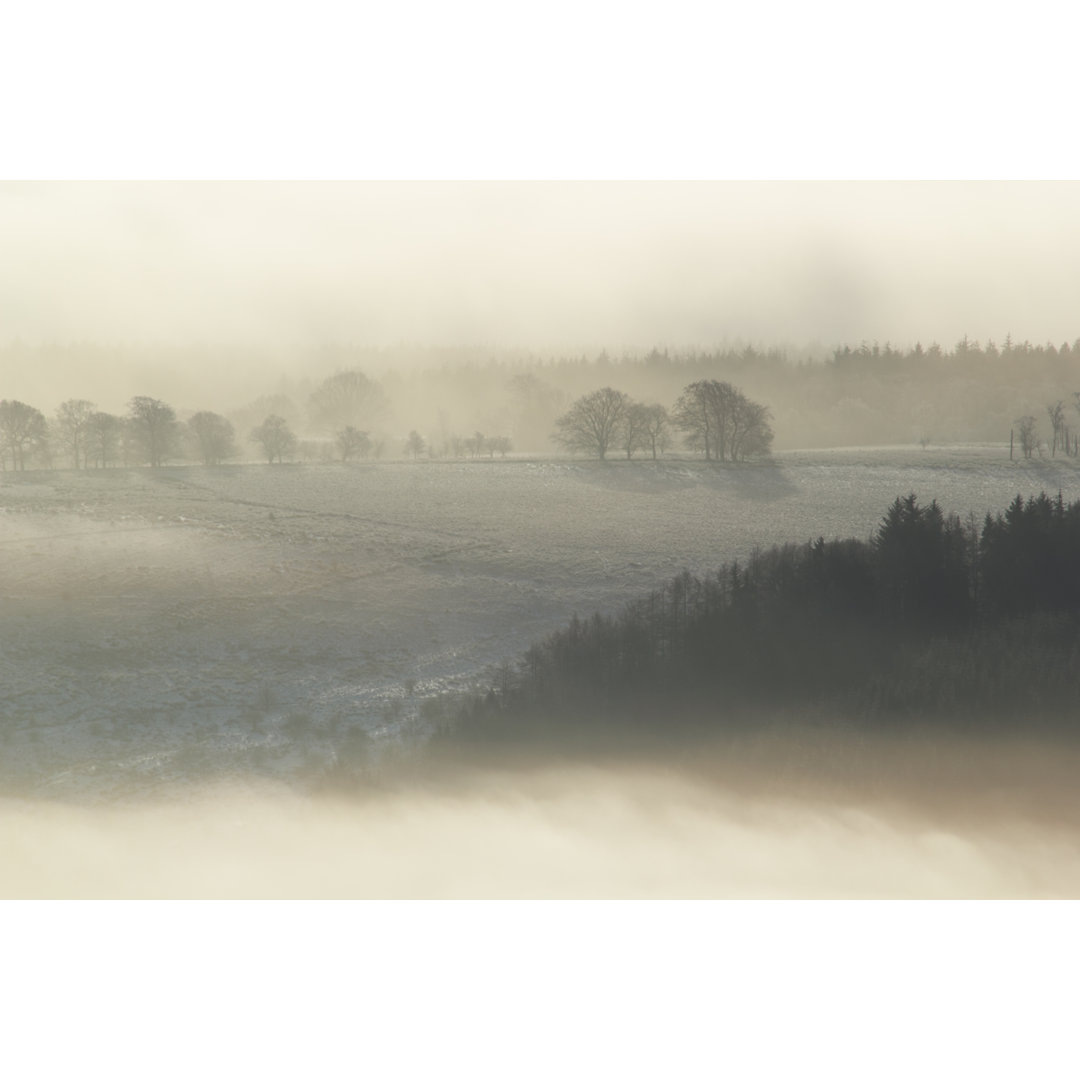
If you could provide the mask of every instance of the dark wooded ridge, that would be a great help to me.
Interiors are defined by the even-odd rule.
[[[437,740],[458,744],[574,738],[591,735],[678,734],[680,727],[698,730],[738,723],[754,707],[807,709],[855,720],[882,722],[914,718],[952,723],[1030,723],[1036,717],[1057,727],[1075,725],[1080,697],[1080,504],[1042,494],[1025,500],[1019,495],[1003,513],[988,515],[980,527],[909,495],[892,503],[872,540],[824,540],[774,547],[703,578],[684,572],[614,615],[578,618],[529,649],[516,665],[502,667],[488,686],[447,717]]]

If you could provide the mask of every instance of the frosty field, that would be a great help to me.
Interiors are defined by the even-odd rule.
[[[772,543],[870,534],[893,497],[912,491],[964,516],[1003,508],[1017,492],[1080,495],[1080,474],[1069,460],[1011,463],[1000,446],[935,450],[879,449],[788,453],[769,464],[715,469],[693,461],[382,463],[365,466],[232,467],[3,474],[0,485],[0,778],[7,793],[93,800],[139,797],[179,783],[261,777],[305,788],[325,773],[353,728],[369,731],[375,753],[408,753],[423,736],[423,700],[469,683],[577,613],[611,610],[685,568],[699,572]]]

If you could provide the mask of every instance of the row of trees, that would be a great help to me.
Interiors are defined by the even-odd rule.
[[[142,463],[158,466],[175,457],[191,457],[213,465],[238,456],[235,427],[226,417],[211,411],[199,411],[184,424],[178,421],[173,407],[154,397],[138,396],[131,399],[125,417],[101,411],[88,399],[65,400],[50,421],[36,408],[19,400],[0,401],[0,467],[22,470],[32,465],[50,466],[59,452],[76,468]],[[314,431],[333,435],[333,443],[343,460],[366,456],[376,445],[367,432],[356,424],[379,417],[387,409],[383,389],[358,370],[348,370],[328,377],[311,393],[308,403],[308,426]],[[272,413],[250,432],[248,440],[259,445],[268,460],[280,460],[295,452],[299,442],[284,418]]]
[[[1074,434],[1068,423],[1070,414],[1062,398],[1045,406],[1051,429],[1051,436],[1048,447],[1052,458],[1060,448],[1067,456],[1080,456],[1080,437]],[[1025,458],[1030,458],[1036,453],[1043,454],[1044,441],[1040,438],[1037,418],[1030,414],[1017,418],[1010,434],[1010,457],[1014,455],[1014,444],[1018,441],[1020,451]],[[1080,414],[1080,391],[1072,394],[1074,408]]]
[[[39,409],[17,400],[0,400],[0,469],[23,470],[30,466],[51,467],[59,452],[76,468],[103,467],[146,463],[154,468],[179,457],[198,460],[207,465],[217,465],[239,456],[236,431],[230,419],[211,411],[198,411],[184,423],[179,421],[173,408],[159,399],[139,395],[130,401],[127,414],[120,416],[98,410],[92,401],[72,398],[62,403],[50,422]],[[249,431],[248,441],[257,446],[269,463],[289,461],[302,452],[305,457],[336,458],[344,462],[381,455],[385,443],[349,423],[337,431],[330,442],[303,444],[284,417],[272,413]],[[508,438],[501,436],[486,437],[478,431],[470,439],[458,440],[459,456],[504,455],[513,447]],[[411,431],[402,448],[415,458],[428,450],[426,442],[416,431]]]
[[[670,411],[660,404],[644,404],[609,386],[579,397],[568,409],[553,389],[531,374],[517,374],[511,379],[521,415],[507,427],[533,431],[528,447],[536,446],[540,427],[524,424],[527,418],[540,423],[564,449],[605,459],[611,453],[660,455],[682,437],[683,445],[704,454],[706,460],[735,461],[768,454],[773,440],[771,409],[750,398],[730,382],[702,377],[683,387]],[[65,401],[50,422],[37,409],[18,401],[0,402],[0,467],[22,469],[33,463],[47,467],[60,454],[76,467],[143,462],[156,465],[169,458],[183,457],[215,463],[237,456],[237,434],[230,419],[206,410],[180,425],[171,407],[153,397],[132,398],[127,416],[112,416],[82,398]],[[348,370],[325,379],[309,397],[306,429],[300,411],[285,394],[259,399],[232,416],[270,462],[297,455],[304,460],[357,460],[381,455],[387,444],[362,418],[375,419],[387,405],[383,390],[360,371]],[[1080,392],[1046,405],[1051,432],[1043,441],[1035,415],[1020,416],[1013,425],[1014,451],[1028,458],[1038,453],[1080,455],[1080,439],[1069,423],[1073,408],[1080,412]],[[456,457],[505,456],[514,444],[506,435],[455,435],[440,409],[437,429],[426,439],[415,430],[401,444],[405,454]],[[854,355],[871,367],[878,359],[875,350],[863,349]],[[867,404],[845,398],[846,407],[873,416]],[[773,357],[756,355],[746,361],[772,369]],[[650,362],[639,366],[664,370],[667,364]],[[886,348],[882,356],[890,361],[901,355]],[[793,418],[784,412],[785,430]]]
[[[1080,341],[1038,345],[998,338],[997,344],[961,339],[954,346],[857,342],[834,349],[812,344],[765,348],[738,341],[708,349],[654,350],[647,353],[554,355],[512,349],[328,346],[299,358],[289,371],[280,355],[235,354],[222,347],[191,353],[175,348],[149,351],[104,345],[0,343],[0,368],[30,401],[51,386],[77,385],[87,372],[108,369],[119,386],[155,386],[165,400],[188,401],[212,391],[206,402],[230,402],[222,409],[242,436],[271,414],[283,416],[302,440],[328,442],[347,425],[377,436],[418,429],[438,456],[456,456],[448,445],[455,432],[465,437],[475,430],[508,435],[520,451],[546,452],[556,420],[578,397],[600,386],[616,386],[638,401],[673,403],[686,385],[699,380],[728,381],[771,408],[774,426],[789,446],[986,441],[1006,439],[1016,417],[1028,413],[1040,419],[1048,457],[1054,450],[1044,410],[1047,403],[1080,388]],[[240,402],[241,370],[268,383],[256,398]],[[220,380],[216,389],[205,363],[213,357]]]
[[[132,398],[126,418],[100,412],[90,400],[74,399],[62,403],[51,426],[39,410],[16,400],[0,404],[0,463],[10,458],[12,469],[23,470],[29,461],[51,463],[53,437],[76,468],[138,462],[155,467],[186,451],[211,466],[237,456],[236,434],[232,423],[220,414],[201,410],[182,425],[171,406],[158,399],[142,396]],[[686,386],[670,415],[664,405],[636,403],[628,395],[609,386],[582,397],[557,421],[555,439],[567,449],[604,458],[616,447],[629,457],[641,449],[655,458],[673,444],[673,427],[682,431],[688,448],[704,451],[706,460],[735,461],[768,453],[773,437],[767,407],[750,400],[729,383],[705,379]],[[296,453],[300,442],[285,418],[273,413],[250,431],[248,440],[258,445],[269,463],[282,462]],[[375,445],[369,433],[348,423],[334,434],[333,446],[342,461],[368,457]],[[504,455],[513,447],[508,437],[475,433],[471,438],[455,440],[457,455]],[[405,443],[406,452],[417,458],[428,449],[424,438],[413,429]]]
[[[172,407],[158,399],[139,395],[129,402],[127,416],[118,416],[97,409],[94,403],[84,399],[69,399],[61,404],[51,422],[36,408],[18,400],[0,401],[0,467],[21,471],[31,464],[51,466],[58,450],[77,468],[102,468],[122,464],[142,463],[157,467],[178,456],[196,456],[206,464],[218,464],[237,455],[234,427],[225,417],[210,411],[198,411],[184,424],[179,422]]]
[[[704,452],[706,461],[736,461],[769,454],[773,438],[768,407],[749,399],[731,383],[714,380],[699,380],[685,387],[670,414],[663,405],[635,403],[626,393],[607,387],[582,396],[556,422],[555,440],[570,451],[595,455],[602,461],[612,449],[623,450],[629,460],[637,450],[649,452],[654,459],[673,444],[673,427],[682,431],[687,448]]]
[[[83,399],[71,399],[61,404],[51,425],[39,409],[17,400],[0,400],[0,467],[24,470],[28,464],[51,465],[56,449],[65,453],[76,468],[109,466],[120,460],[138,459],[153,465],[160,465],[172,446],[176,430],[175,415],[170,407],[153,398],[137,397],[131,400],[128,417],[120,417],[96,409],[94,403]]]
[[[657,449],[664,450],[669,442],[669,416],[663,406],[634,403],[627,394],[608,386],[580,398],[556,422],[555,440],[569,451],[596,455],[602,461],[609,451],[618,447],[630,458],[635,450],[650,446],[655,458]]]

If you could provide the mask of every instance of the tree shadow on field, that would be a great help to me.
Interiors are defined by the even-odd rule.
[[[1077,471],[1074,461],[1062,455],[1062,457],[1050,458],[1034,457],[1030,459],[1021,458],[1015,462],[1018,471],[1032,478],[1028,486],[1039,487],[1047,491],[1069,485],[1070,482],[1075,482]]]
[[[675,488],[688,487],[700,482],[698,463],[688,467],[687,462],[655,461],[638,459],[630,461],[617,458],[603,461],[575,462],[576,477],[583,483],[612,490],[642,494],[664,494]]]
[[[742,499],[764,502],[775,502],[798,494],[799,487],[790,477],[784,466],[773,461],[716,466],[717,480],[729,486],[736,496]]]
[[[691,487],[701,484],[732,493],[738,498],[764,502],[778,501],[796,495],[800,488],[790,477],[784,466],[773,460],[752,462],[722,463],[667,458],[661,461],[613,459],[600,462],[577,463],[577,478],[584,483],[613,490],[637,494],[666,494],[674,489]]]

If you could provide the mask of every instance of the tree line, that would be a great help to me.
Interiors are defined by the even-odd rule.
[[[235,427],[225,416],[201,410],[182,425],[171,406],[157,398],[138,396],[131,399],[126,417],[99,411],[91,401],[71,398],[60,405],[51,424],[38,409],[17,400],[0,401],[0,465],[22,471],[28,463],[49,466],[58,447],[76,468],[146,463],[155,468],[178,456],[196,458],[211,466],[238,456]],[[725,381],[699,380],[685,387],[671,413],[661,405],[636,403],[626,393],[607,387],[581,397],[556,422],[555,440],[568,450],[594,454],[603,461],[616,446],[630,459],[637,450],[646,450],[654,459],[673,445],[673,429],[682,430],[687,448],[703,451],[706,460],[737,461],[768,453],[773,437],[768,410]],[[362,372],[343,372],[327,380],[312,397],[312,405],[324,425],[342,424],[328,444],[342,461],[365,458],[380,448],[369,432],[347,421],[368,410],[376,396]],[[268,463],[280,463],[296,454],[300,441],[286,418],[273,412],[249,431],[248,439],[259,446]],[[486,436],[477,430],[471,438],[449,439],[449,448],[459,456],[505,456],[514,445],[507,436]],[[404,450],[415,459],[429,450],[425,440],[414,428],[404,442]]]
[[[591,454],[604,461],[610,449],[620,449],[629,460],[637,450],[649,452],[654,460],[673,444],[672,427],[682,430],[686,447],[704,453],[706,461],[738,461],[768,454],[773,440],[769,408],[747,398],[743,392],[728,382],[711,379],[696,381],[685,387],[670,414],[663,405],[634,402],[625,392],[606,387],[580,397],[556,422],[555,440],[569,451]]]
[[[1008,440],[1012,428],[1015,456],[1077,454],[1080,444],[1074,388],[1080,385],[1080,342],[1038,345],[1007,338],[1002,346],[963,339],[950,349],[939,346],[845,345],[823,354],[821,348],[763,348],[740,344],[697,351],[652,350],[645,354],[549,357],[520,352],[491,355],[479,350],[370,350],[341,347],[310,356],[310,363],[377,364],[389,369],[377,380],[350,366],[313,384],[302,376],[280,378],[276,389],[226,413],[240,445],[270,416],[279,416],[298,440],[292,453],[302,460],[357,460],[395,450],[404,454],[477,458],[503,454],[506,442],[521,451],[548,452],[559,421],[579,398],[606,384],[630,395],[630,403],[668,402],[667,408],[647,419],[641,408],[632,410],[622,431],[604,446],[603,454],[662,454],[665,442],[693,436],[675,422],[675,402],[687,385],[707,383],[742,387],[748,400],[769,402],[769,420],[791,446]],[[110,368],[134,377],[139,358],[90,346],[29,346],[19,343],[0,347],[0,368],[27,384],[58,385],[106,362]],[[8,468],[73,459],[52,416],[44,439],[32,416],[9,416],[9,438],[0,445],[0,459]],[[102,414],[90,461],[139,462],[141,449]],[[208,377],[174,351],[151,359],[170,364],[168,372],[155,374],[189,394],[204,392]],[[709,425],[689,447],[709,456],[731,453]],[[173,454],[200,460],[199,444],[184,437]],[[559,444],[575,452],[599,456],[599,447]],[[252,357],[235,359],[250,368]]]
[[[129,401],[126,416],[100,411],[94,403],[83,398],[63,401],[50,421],[37,408],[18,400],[0,400],[0,467],[22,471],[30,465],[51,468],[59,452],[76,468],[104,468],[117,465],[147,464],[155,468],[178,457],[199,460],[211,466],[239,456],[237,433],[231,421],[217,412],[201,409],[182,424],[172,406],[157,398],[136,395]],[[325,380],[310,396],[309,409],[312,424],[324,429],[339,426],[333,444],[343,460],[369,453],[378,446],[369,435],[349,422],[358,416],[376,416],[382,405],[382,391],[361,372],[342,372]],[[295,453],[300,442],[285,418],[268,410],[263,420],[246,434],[270,462],[281,461]]]
[[[159,399],[141,396],[132,399],[126,415],[119,416],[97,410],[93,402],[78,399],[63,401],[51,423],[39,409],[17,400],[0,400],[0,470],[22,471],[29,467],[53,468],[58,450],[77,469],[147,464],[155,468],[178,458],[201,461],[204,465],[217,465],[240,456],[235,427],[225,416],[209,411],[198,411],[185,422],[178,421],[174,408]],[[300,454],[306,459],[351,461],[383,456],[385,441],[349,423],[315,446],[299,439],[286,418],[272,413],[249,431],[248,441],[257,445],[269,464],[282,463]],[[488,436],[476,431],[470,438],[453,437],[453,454],[460,457],[505,456],[514,446],[507,436]],[[414,459],[429,451],[427,443],[414,429],[403,441],[402,450]]]
[[[1037,417],[1048,454],[1055,452],[1044,409],[1062,399],[1071,415],[1071,393],[1080,387],[1080,340],[1035,344],[1006,336],[1002,342],[961,339],[953,345],[862,342],[825,347],[813,344],[773,347],[737,340],[706,349],[662,349],[614,354],[551,355],[520,349],[327,346],[299,356],[293,375],[275,375],[275,391],[244,405],[223,409],[242,436],[269,415],[281,415],[302,439],[309,433],[328,440],[347,425],[369,433],[374,444],[397,410],[401,437],[412,427],[422,434],[432,455],[461,456],[449,443],[476,430],[509,437],[519,450],[547,451],[554,422],[576,398],[603,385],[617,386],[637,400],[672,402],[687,383],[712,379],[741,386],[752,399],[769,402],[776,426],[790,446],[1007,440],[1018,416]],[[263,371],[285,372],[285,358],[271,350],[260,356],[221,347],[199,350],[158,347],[150,354],[105,345],[10,342],[0,346],[0,371],[14,374],[25,387],[74,385],[84,372],[108,369],[134,389],[150,368],[162,398],[190,401],[215,381],[206,360],[216,360],[218,401],[237,386],[238,371],[247,382]],[[364,407],[343,417],[349,397],[340,381],[322,392],[330,369],[347,375]],[[354,378],[353,372],[383,371],[379,378]],[[306,376],[319,371],[313,386]]]
[[[1030,413],[1016,419],[1010,433],[1010,459],[1014,458],[1017,448],[1026,460],[1032,458],[1036,452],[1043,456],[1045,448],[1049,450],[1051,457],[1055,457],[1059,449],[1068,456],[1080,457],[1080,435],[1069,425],[1071,414],[1063,398],[1046,404],[1045,411],[1051,427],[1051,436],[1048,442],[1040,436],[1038,418]],[[1080,415],[1080,392],[1073,392],[1072,403],[1076,412]]]
[[[515,665],[503,665],[485,688],[454,710],[440,739],[453,745],[583,739],[647,733],[656,738],[736,724],[755,707],[810,710],[829,717],[894,722],[912,717],[951,723],[1075,722],[1080,690],[1075,676],[1077,631],[1080,626],[1080,503],[1042,494],[1026,499],[1018,496],[1004,512],[965,522],[909,494],[890,505],[871,541],[838,540],[776,546],[701,577],[686,571],[615,614],[577,618],[529,649]]]
[[[157,467],[178,456],[198,456],[207,464],[217,464],[237,454],[233,424],[218,414],[206,411],[195,413],[184,425],[179,422],[172,407],[158,399],[139,395],[130,400],[127,415],[120,416],[99,410],[86,399],[70,399],[61,403],[51,423],[37,408],[17,400],[0,400],[0,468],[21,471],[30,466],[53,467],[58,450],[77,468],[105,468],[118,465],[145,464]]]

